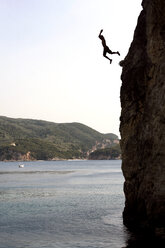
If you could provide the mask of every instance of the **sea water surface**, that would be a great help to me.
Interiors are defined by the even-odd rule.
[[[126,246],[127,234],[122,222],[122,213],[124,206],[123,183],[124,179],[121,170],[121,160],[109,160],[107,161],[48,161],[24,162],[24,168],[19,168],[19,162],[0,162],[0,248],[25,248],[27,247],[34,248],[117,248]]]

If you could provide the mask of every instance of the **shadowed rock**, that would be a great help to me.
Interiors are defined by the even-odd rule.
[[[122,168],[125,179],[124,189],[126,200],[123,215],[124,224],[132,230],[142,229],[146,230],[163,239],[165,238],[165,0],[144,0],[142,3],[143,9],[139,16],[137,26],[135,30],[133,41],[126,57],[120,64],[123,68],[121,77],[122,81],[121,92],[121,122],[120,126],[122,157]]]

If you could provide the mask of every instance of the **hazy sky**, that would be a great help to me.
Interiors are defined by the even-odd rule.
[[[80,122],[89,126],[103,133],[113,132],[119,135],[121,68],[118,64],[126,55],[133,37],[134,31],[141,8],[141,0],[0,0],[0,30],[1,34],[0,45],[0,81],[1,85],[0,92],[0,115],[16,118],[27,118],[40,119],[59,123],[64,122]],[[112,51],[120,51],[121,56],[115,55],[110,56],[113,60],[112,64],[102,56],[103,49],[100,40],[98,36],[100,29],[104,29],[103,35],[105,36],[108,45]]]

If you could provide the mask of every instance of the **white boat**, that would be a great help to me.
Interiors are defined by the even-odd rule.
[[[24,164],[20,164],[19,167],[20,168],[24,168]]]

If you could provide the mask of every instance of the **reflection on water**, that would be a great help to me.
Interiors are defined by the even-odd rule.
[[[130,232],[127,230],[128,235],[128,239],[126,243],[126,248],[144,248],[142,247],[148,248],[146,247],[153,248],[164,248],[165,246],[165,240],[161,240],[157,239],[151,234],[150,234],[143,232],[142,233],[136,232]]]

